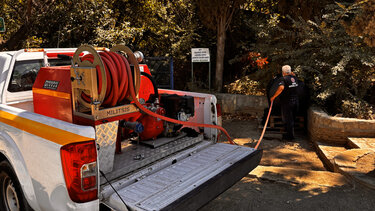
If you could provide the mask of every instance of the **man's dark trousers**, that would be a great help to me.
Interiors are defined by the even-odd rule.
[[[281,108],[282,114],[282,119],[285,126],[286,132],[286,133],[283,137],[283,138],[291,140],[292,139],[294,139],[294,124],[299,105],[298,98],[291,98],[286,102],[282,102]]]

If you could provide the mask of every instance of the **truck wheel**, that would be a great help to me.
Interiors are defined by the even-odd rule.
[[[7,161],[4,161],[0,162],[0,210],[9,211],[31,210],[31,209],[27,202],[21,189],[20,184],[17,178],[11,165]]]

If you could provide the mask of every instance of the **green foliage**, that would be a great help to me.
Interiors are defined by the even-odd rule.
[[[301,17],[305,20],[311,20],[315,18],[316,17],[321,17],[325,10],[326,5],[328,4],[332,4],[336,1],[332,0],[278,0],[277,5],[278,12],[282,18],[281,22],[284,24],[290,24],[289,20],[284,17],[288,16],[292,17],[294,19]],[[282,26],[287,28],[287,25]]]
[[[331,113],[342,113],[348,116],[353,116],[356,112],[360,118],[370,118],[371,114],[369,111],[373,109],[364,99],[367,92],[371,85],[370,76],[374,75],[375,59],[375,53],[374,49],[366,45],[362,37],[358,37],[348,36],[343,24],[343,18],[347,18],[356,14],[359,12],[358,7],[351,10],[344,9],[337,5],[329,5],[326,9],[327,13],[323,15],[322,19],[310,20],[305,20],[301,18],[296,20],[288,17],[293,26],[289,29],[284,29],[277,27],[272,27],[266,26],[262,30],[267,33],[262,33],[258,38],[258,42],[254,49],[271,59],[271,66],[274,70],[280,70],[280,65],[289,64],[293,67],[295,72],[300,78],[304,79],[311,91],[313,102],[321,106]],[[260,73],[263,77],[270,78],[271,71]],[[356,108],[361,109],[354,113],[353,111]],[[369,115],[365,115],[366,111]]]
[[[144,50],[147,56],[160,56],[177,55],[185,58],[186,51],[189,51],[190,44],[198,37],[195,31],[196,29],[195,4],[187,0],[169,1],[144,0],[132,1],[121,0],[101,1],[90,0],[86,1],[68,0],[46,1],[50,2],[49,11],[36,11],[38,5],[43,3],[43,1],[31,1],[32,3],[28,8],[28,1],[9,0],[5,0],[1,5],[0,13],[6,20],[8,31],[3,37],[4,40],[8,40],[17,33],[20,26],[27,24],[28,28],[24,37],[20,40],[23,44],[11,47],[15,49],[28,46],[26,41],[35,37],[42,40],[39,47],[76,47],[84,43],[108,47],[118,43],[124,43],[134,49]],[[26,21],[26,14],[29,7],[31,10],[30,21]]]
[[[127,24],[125,31],[130,31],[127,39],[123,34],[121,37],[125,43],[135,50],[141,50],[147,56],[172,56],[174,60],[175,80],[175,84],[178,89],[182,89],[186,88],[186,81],[189,80],[190,62],[190,52],[195,43],[201,41],[201,36],[198,31],[202,28],[198,24],[198,18],[196,14],[196,6],[195,1],[185,0],[167,1],[145,0],[127,0],[121,1],[119,0],[112,3],[113,14],[110,17],[115,21],[114,30],[121,32],[125,32],[120,28],[120,24]],[[103,39],[103,36],[98,36],[96,43],[103,43],[107,45],[114,43],[112,39]],[[99,28],[101,35],[108,36],[112,36],[112,28]]]
[[[356,101],[354,100],[343,100],[342,107],[343,116],[348,117],[354,118],[369,119],[373,119],[374,111],[374,110],[370,104],[365,101],[361,100]]]
[[[25,17],[24,15],[26,10],[25,8],[26,6],[24,1],[18,1],[12,0],[14,1],[8,0],[2,0],[4,1],[0,1],[0,17],[4,18],[4,20],[6,27],[6,32],[4,33],[0,33],[0,36],[5,40],[9,39],[10,35],[15,32],[20,25],[22,18],[24,21]]]
[[[242,5],[241,9],[250,11],[262,14],[273,14],[275,9],[279,3],[279,1],[277,0],[248,0]]]
[[[360,7],[362,8],[358,15],[352,20],[347,25],[347,29],[349,33],[355,36],[360,36],[364,37],[364,41],[370,46],[375,47],[375,1],[371,0],[356,0],[357,3],[349,6],[350,7],[346,7],[340,3],[340,7],[346,10],[351,10],[356,7]]]
[[[40,47],[77,47],[84,43],[96,44],[94,41],[97,36],[96,31],[97,27],[105,25],[108,20],[104,17],[108,17],[111,11],[109,8],[110,5],[105,1],[100,1],[90,0],[86,1],[70,0],[56,0],[51,10],[47,13],[35,24],[35,28],[33,32],[37,36],[42,38],[44,40]],[[42,28],[45,30],[40,30]]]
[[[265,91],[259,87],[259,82],[257,81],[252,80],[249,76],[245,76],[240,79],[236,80],[236,81],[225,86],[227,92],[236,94],[253,95],[259,96],[263,96]]]
[[[16,50],[29,47],[77,47],[85,43],[98,46],[110,47],[119,43],[128,45],[132,50],[140,50],[147,56],[173,56],[176,76],[181,77],[183,82],[187,78],[186,74],[190,69],[189,65],[190,49],[197,43],[211,42],[212,36],[202,38],[206,33],[202,26],[198,25],[199,19],[197,15],[196,2],[187,0],[166,1],[148,0],[89,0],[85,1],[73,0],[5,0],[0,2],[0,17],[4,17],[7,27],[6,34],[0,34],[6,43],[0,44],[0,50]]]
[[[5,0],[1,2],[0,15],[5,19],[7,26],[7,31],[3,36],[6,43],[0,46],[0,49],[16,50],[27,47],[65,47],[88,42],[95,36],[94,31],[95,27],[100,24],[101,14],[107,9],[105,1],[98,1],[90,0],[86,1],[70,0]]]
[[[197,36],[195,32],[196,27],[194,13],[189,12],[195,10],[195,5],[189,1],[185,0],[176,1],[172,3],[168,1],[142,0],[137,1],[113,1],[110,9],[112,12],[105,17],[107,22],[103,25],[98,27],[96,31],[98,35],[95,40],[96,44],[108,46],[117,43],[124,43],[130,46],[134,49],[138,49],[144,51],[145,55],[152,56],[162,56],[177,55],[181,59],[186,59],[186,51],[189,51],[189,45]]]

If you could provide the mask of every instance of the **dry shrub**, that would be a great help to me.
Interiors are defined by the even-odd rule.
[[[257,81],[251,80],[249,76],[246,76],[239,79],[234,82],[227,85],[225,85],[225,88],[228,93],[236,94],[253,95],[260,96],[264,96],[265,90],[260,87],[260,83]]]

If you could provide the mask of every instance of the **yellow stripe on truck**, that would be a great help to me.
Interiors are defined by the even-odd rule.
[[[4,111],[0,111],[0,122],[1,122],[19,129],[40,137],[60,145],[65,145],[71,143],[93,140],[92,138],[85,137],[63,130],[28,119],[9,113]]]
[[[33,88],[32,90],[34,94],[35,93],[45,95],[56,97],[64,99],[70,100],[71,98],[70,94],[62,92],[55,91],[53,90],[49,90],[37,88]]]

